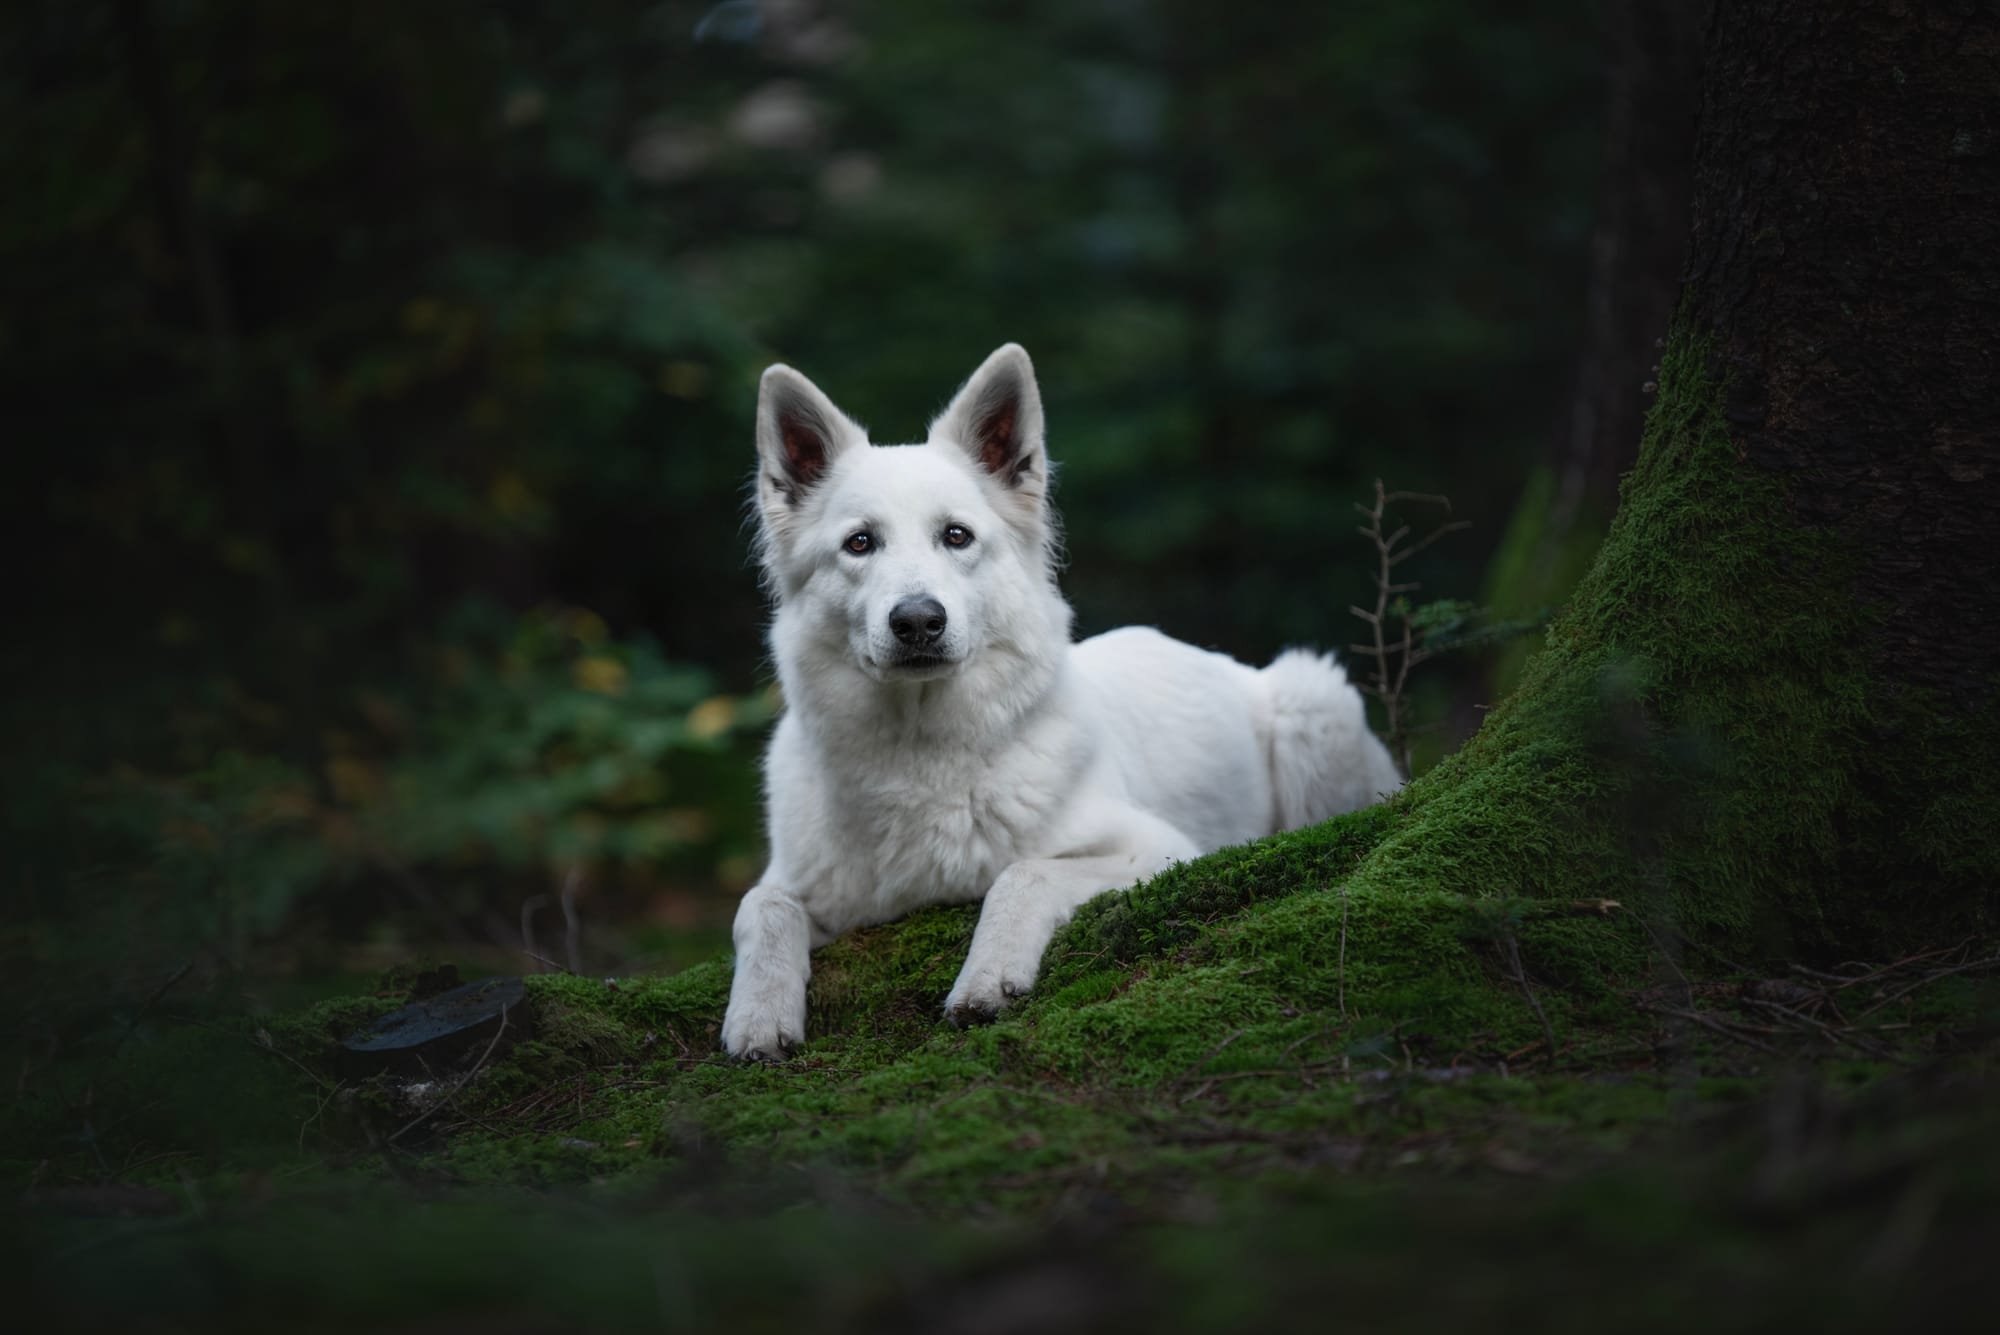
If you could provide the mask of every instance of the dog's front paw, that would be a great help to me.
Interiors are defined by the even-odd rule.
[[[970,971],[960,976],[944,1004],[945,1016],[955,1027],[964,1028],[993,1021],[1018,998],[1026,994],[1032,986],[1032,980],[1005,976],[1000,971],[981,971],[975,974]]]
[[[721,1033],[721,1041],[724,1051],[735,1061],[775,1063],[789,1059],[801,1038],[772,1017],[740,1016],[732,1010],[725,1018]]]

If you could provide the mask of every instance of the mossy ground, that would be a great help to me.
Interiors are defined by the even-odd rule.
[[[1774,1057],[1645,1010],[1658,997],[1740,1024],[1724,984],[1683,980],[1633,916],[1523,900],[1357,889],[1352,871],[1412,816],[1400,803],[1190,865],[1082,913],[1050,949],[1047,988],[995,1025],[961,1033],[937,1013],[974,922],[971,910],[937,910],[838,942],[817,956],[812,1037],[784,1066],[732,1066],[714,1050],[729,974],[724,961],[658,979],[530,978],[534,1035],[418,1115],[378,1087],[341,1082],[331,1044],[395,1000],[359,997],[267,1020],[141,1021],[86,1086],[43,1077],[27,1135],[46,1157],[14,1166],[26,1189],[13,1256],[40,1258],[21,1291],[83,1322],[162,1328],[337,1328],[506,1315],[508,1329],[979,1329],[994,1305],[1053,1330],[1318,1328],[1329,1305],[1383,1329],[1419,1328],[1452,1315],[1585,1329],[1620,1301],[1631,1329],[1678,1329],[1716,1293],[1734,1305],[1706,1323],[1751,1328],[1783,1308],[1851,1329],[1898,1310],[1956,1311],[1955,1239],[2000,1200],[2000,1165],[1979,1130],[1997,1084],[1991,1053],[1940,1059],[2000,1013],[2000,991],[1971,969],[1914,993],[1876,1056],[1806,1039]],[[1844,1272],[1855,1257],[1883,1258],[1830,1286],[1776,1283],[1769,1277]],[[1551,1061],[1530,993],[1561,1048]]]
[[[1994,831],[1974,818],[1991,790],[1991,727],[1931,724],[1886,768],[1867,745],[1888,712],[1855,650],[1865,617],[1824,576],[1840,555],[1783,517],[1782,491],[1740,473],[1699,342],[1679,335],[1663,361],[1661,403],[1608,545],[1514,695],[1467,748],[1384,806],[1208,858],[1087,906],[1053,943],[1037,993],[994,1025],[961,1033],[938,1014],[973,931],[973,909],[940,909],[842,939],[816,955],[807,1043],[783,1066],[731,1066],[715,1050],[730,968],[719,960],[665,978],[531,978],[534,1038],[426,1097],[339,1076],[332,1043],[392,999],[362,997],[283,1017],[123,1015],[70,1051],[31,1058],[9,1130],[34,1294],[84,1294],[100,1266],[123,1276],[80,1311],[194,1312],[193,1325],[293,1301],[328,1323],[491,1307],[550,1313],[551,1328],[658,1322],[895,1329],[1025,1274],[1054,1328],[1277,1325],[1290,1300],[1340,1301],[1383,1326],[1445,1306],[1561,1328],[1601,1317],[1587,1302],[1540,1310],[1548,1295],[1643,1294],[1656,1306],[1624,1325],[1728,1324],[1689,1293],[1785,1294],[1850,1327],[1949,1280],[1957,1237],[2000,1196],[1990,1139],[1971,1132],[1991,1105],[1994,995],[1963,936],[1988,928]],[[1836,946],[1886,962],[1922,943],[1932,952],[1867,979],[1770,972],[1769,962]],[[1689,1148],[1689,1128],[1728,1123],[1730,1107],[1759,1110],[1761,1148]],[[1832,1286],[1758,1289],[1742,1259],[1853,1272]],[[135,1223],[70,1218],[63,1203],[160,1212]],[[1924,813],[1893,849],[1882,828],[1891,809]],[[1887,982],[1934,975],[1929,986],[1885,1001]],[[1371,1281],[1365,1264],[1393,1252],[1401,1265]],[[1788,1222],[1761,1236],[1741,1212]]]
[[[1403,801],[1195,863],[1091,906],[1051,946],[1044,989],[995,1025],[961,1033],[938,1014],[975,919],[971,909],[940,909],[839,941],[816,956],[812,1035],[789,1064],[733,1066],[714,1050],[729,978],[726,960],[660,978],[531,977],[533,1036],[417,1111],[374,1083],[342,1081],[332,1045],[396,999],[356,997],[265,1020],[140,1018],[95,1068],[39,1072],[9,1143],[36,1148],[14,1165],[27,1209],[12,1220],[29,1306],[148,1328],[325,1328],[505,1313],[514,1330],[730,1325],[792,1329],[976,1329],[988,1304],[1017,1305],[1039,1329],[1225,1329],[1317,1323],[1330,1303],[1381,1328],[1415,1328],[1454,1313],[1581,1329],[1605,1300],[1644,1301],[1622,1325],[1668,1330],[1689,1318],[1693,1292],[1737,1293],[1744,1327],[1769,1318],[1777,1275],[1836,1267],[1850,1252],[1889,1258],[1836,1287],[1787,1290],[1786,1304],[1848,1329],[1914,1300],[1940,1305],[1957,1276],[1928,1238],[1954,1236],[2000,1199],[2000,1168],[1976,1131],[1996,1087],[1991,1054],[1939,1058],[2000,1013],[2000,995],[1972,968],[1915,993],[1873,1055],[1798,1034],[1775,1056],[1647,1010],[1660,997],[1740,1025],[1727,985],[1683,979],[1633,914],[1559,902],[1385,890],[1354,875],[1414,815]],[[1917,1245],[1898,1243],[1901,1215],[1924,1216]],[[1931,1062],[1923,1085],[1899,1073],[1903,1062]]]

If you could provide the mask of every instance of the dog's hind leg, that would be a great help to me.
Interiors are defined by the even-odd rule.
[[[1082,904],[1104,892],[1133,885],[1177,862],[1197,856],[1197,846],[1170,826],[1142,813],[1132,812],[1131,833],[1116,842],[1116,851],[1096,850],[1081,856],[1023,860],[1005,868],[986,896],[966,962],[944,1004],[947,1017],[961,1026],[993,1019],[1009,1002],[1031,990],[1050,940]]]
[[[810,974],[811,924],[804,906],[782,889],[764,882],[750,890],[741,902],[732,928],[736,956],[730,997],[721,1032],[723,1048],[738,1059],[774,1061],[784,1059],[805,1033],[806,992]]]

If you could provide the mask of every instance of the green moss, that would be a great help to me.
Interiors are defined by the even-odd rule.
[[[1496,617],[1509,621],[1529,621],[1567,603],[1597,555],[1609,526],[1609,517],[1590,508],[1578,510],[1565,530],[1556,532],[1552,523],[1558,504],[1555,471],[1544,466],[1532,471],[1490,562],[1482,602]],[[1501,699],[1513,692],[1534,649],[1532,641],[1518,638],[1498,651],[1490,674],[1491,698]]]
[[[1625,979],[1645,980],[1644,945],[1632,923],[1569,917],[1529,901],[1344,889],[1338,878],[1401,818],[1388,808],[1210,857],[1090,907],[1050,950],[1050,980],[1027,1002],[988,1028],[961,1033],[940,1020],[940,1001],[962,961],[976,913],[969,909],[937,909],[839,941],[816,956],[809,1040],[790,1064],[734,1067],[712,1050],[727,974],[674,980],[533,979],[539,1037],[479,1082],[486,1125],[460,1133],[451,1155],[455,1171],[479,1180],[550,1181],[601,1173],[637,1156],[683,1157],[690,1145],[720,1145],[745,1164],[819,1159],[867,1173],[881,1190],[934,1204],[1042,1198],[1080,1162],[1101,1162],[1135,1192],[1309,1126],[1352,1124],[1360,1135],[1397,1135],[1398,1118],[1440,1115],[1439,1095],[1383,1101],[1381,1088],[1341,1079],[1321,1087],[1314,1073],[1396,1075],[1410,1066],[1484,1060],[1539,1043],[1542,1025],[1497,945],[1504,932],[1563,1042],[1611,1030],[1589,1008]],[[554,1036],[576,1048],[562,1076],[576,1115],[525,1132],[506,1119],[523,1075],[549,1079]],[[1194,1147],[1181,1143],[1182,1101],[1195,1096],[1227,1130]]]
[[[1671,919],[1693,937],[1747,956],[1863,943],[1868,876],[1855,876],[1856,818],[1870,801],[1859,777],[1870,734],[1870,686],[1861,655],[1866,614],[1842,588],[1847,556],[1789,514],[1780,480],[1739,459],[1702,339],[1683,327],[1663,356],[1660,394],[1621,511],[1596,561],[1513,696],[1492,714],[1477,738],[1405,794],[1406,817],[1355,873],[1354,890],[1617,899]]]
[[[1060,992],[1075,981],[1111,966],[1127,966],[1172,952],[1198,939],[1207,930],[1252,904],[1326,887],[1342,881],[1402,818],[1400,808],[1392,803],[1356,811],[1310,828],[1289,832],[1176,867],[1128,891],[1103,896],[1083,906],[1049,946],[1040,990]]]
[[[272,1047],[307,1064],[328,1064],[341,1041],[361,1030],[380,1017],[397,1009],[402,1003],[394,997],[372,995],[329,998],[301,1011],[270,1016],[262,1023]]]
[[[944,999],[963,964],[978,916],[975,905],[925,909],[894,925],[857,931],[832,943],[815,955],[808,999],[808,1037],[847,1035],[861,1029],[899,1048],[908,1048],[936,1027]]]

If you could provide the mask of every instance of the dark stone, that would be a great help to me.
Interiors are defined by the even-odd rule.
[[[355,1079],[385,1073],[414,1078],[442,1076],[477,1061],[490,1047],[496,1056],[531,1035],[531,1022],[525,1002],[525,985],[519,977],[495,977],[463,985],[401,1008],[342,1041],[340,1057],[344,1072]]]

